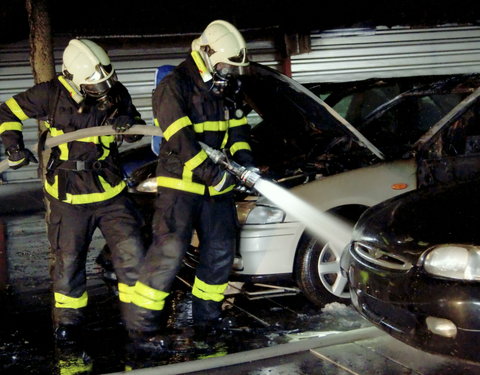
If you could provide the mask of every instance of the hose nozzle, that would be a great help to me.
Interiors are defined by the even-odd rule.
[[[207,145],[201,142],[199,142],[201,146],[205,151],[211,160],[216,164],[222,165],[244,185],[249,188],[253,188],[255,184],[260,178],[260,174],[255,171],[240,165],[232,160],[228,160],[227,156],[219,150],[214,149]]]

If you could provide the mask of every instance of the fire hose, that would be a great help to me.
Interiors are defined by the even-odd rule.
[[[97,136],[118,135],[137,135],[158,136],[162,136],[163,132],[160,128],[154,126],[134,125],[123,133],[119,133],[109,126],[101,126],[82,129],[57,136],[47,138],[45,145],[46,149],[77,140],[89,137]],[[8,160],[4,160],[0,162],[0,174],[9,168]],[[37,149],[37,144],[32,149]]]
[[[101,126],[82,129],[46,139],[45,144],[46,149],[54,147],[58,145],[93,136],[122,135],[137,135],[162,136],[163,132],[160,128],[153,126],[135,125],[124,132],[120,133],[116,132],[111,126]],[[240,182],[251,189],[260,178],[259,174],[240,165],[233,161],[228,159],[226,155],[219,150],[214,149],[203,143],[199,142],[209,157],[217,164],[222,166],[240,180]],[[0,162],[0,174],[9,168],[8,160],[4,160]],[[39,147],[35,144],[34,148],[35,150]]]

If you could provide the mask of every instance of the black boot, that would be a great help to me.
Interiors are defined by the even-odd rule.
[[[147,332],[130,331],[129,336],[130,346],[135,350],[154,353],[168,353],[171,348],[171,340],[167,335],[163,335],[159,333]]]
[[[54,330],[54,337],[56,344],[60,346],[71,345],[76,345],[81,346],[83,343],[83,336],[81,327],[76,325],[69,325],[59,324]]]

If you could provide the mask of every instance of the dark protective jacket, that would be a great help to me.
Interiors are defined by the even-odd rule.
[[[18,145],[23,149],[22,121],[31,118],[45,121],[49,132],[53,137],[80,129],[104,125],[108,119],[114,120],[116,116],[130,116],[133,123],[145,124],[132,102],[128,90],[118,81],[109,92],[112,105],[103,105],[88,98],[78,104],[75,100],[75,92],[70,84],[61,75],[50,81],[38,84],[27,90],[12,97],[0,106],[0,133],[5,149]],[[49,195],[61,201],[72,204],[84,204],[104,201],[118,195],[126,186],[115,160],[117,149],[114,135],[109,136],[94,136],[63,144],[53,148],[47,167],[45,190]]]
[[[206,69],[197,52],[193,53],[171,73],[164,78],[157,87],[153,96],[153,105],[155,125],[161,127],[165,141],[160,149],[157,173],[157,186],[170,188],[202,195],[207,194],[212,196],[225,193],[233,189],[233,185],[220,192],[213,189],[223,176],[223,170],[211,161],[198,142],[200,141],[216,149],[227,149],[236,161],[242,165],[247,166],[252,165],[252,153],[248,143],[250,128],[245,117],[237,119],[231,117],[223,98],[213,93],[202,79],[201,73]]]

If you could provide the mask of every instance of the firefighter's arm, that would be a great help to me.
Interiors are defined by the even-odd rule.
[[[193,123],[187,113],[188,104],[186,103],[180,87],[175,80],[170,76],[166,76],[157,87],[153,96],[153,108],[155,125],[160,127],[163,132],[163,136],[173,154],[171,157],[177,157],[181,163],[204,183],[205,185],[214,186],[221,182],[223,178],[224,171],[210,160],[207,155],[198,142]]]
[[[25,148],[23,137],[23,121],[32,118],[45,120],[47,115],[49,83],[44,83],[35,86],[24,92],[16,95],[6,101],[0,105],[0,134],[8,160],[9,166],[13,169],[17,169],[32,162],[38,162],[31,151]]]

